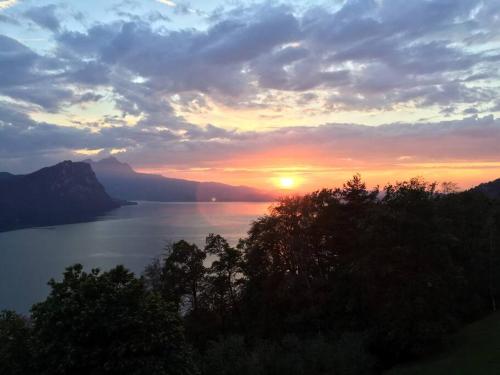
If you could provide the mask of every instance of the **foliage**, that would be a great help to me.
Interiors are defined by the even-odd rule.
[[[489,374],[500,374],[500,363],[498,356],[500,345],[500,313],[494,313],[486,318],[466,326],[454,335],[447,339],[447,344],[442,352],[415,362],[409,364],[407,363],[396,367],[387,372],[387,375],[431,375],[454,374],[466,375]]]
[[[144,274],[146,282],[152,290],[160,293],[166,300],[175,301],[179,312],[184,315],[184,321],[188,335],[196,346],[205,345],[208,341],[223,333],[229,332],[236,326],[241,327],[242,323],[239,308],[242,279],[242,252],[230,246],[226,240],[219,235],[211,234],[206,238],[206,245],[202,251],[194,244],[190,244],[182,240],[173,244],[166,249],[166,257],[161,261],[157,260],[147,267]],[[212,260],[209,266],[203,263],[207,259]]]
[[[33,373],[31,368],[32,358],[32,353],[30,341],[31,337],[27,320],[11,311],[0,311],[0,374],[7,375],[23,375]]]
[[[179,307],[185,296],[189,296],[189,304],[194,311],[198,308],[198,296],[200,293],[201,285],[206,271],[203,265],[203,262],[206,256],[205,252],[201,251],[196,245],[188,243],[182,240],[174,243],[168,251],[169,253],[164,262],[160,270],[159,281],[160,279],[159,291],[167,300],[174,301]]]
[[[33,335],[37,349],[36,360],[39,374],[189,374],[193,373],[189,358],[189,353],[184,342],[181,322],[173,308],[158,296],[147,292],[141,280],[121,266],[104,273],[94,270],[89,273],[84,272],[79,264],[67,269],[62,282],[50,281],[52,290],[46,301],[35,305],[32,310]]]
[[[196,273],[191,279],[200,285],[198,308],[184,311],[184,320],[190,341],[205,354],[200,365],[206,373],[261,372],[278,374],[300,372],[300,364],[292,365],[300,356],[285,344],[284,337],[294,337],[303,345],[306,339],[326,333],[329,338],[326,344],[337,348],[328,350],[329,356],[337,356],[334,367],[337,373],[362,373],[428,354],[440,348],[443,338],[462,324],[495,309],[500,289],[500,277],[493,271],[500,266],[499,232],[499,205],[478,192],[457,193],[451,183],[444,184],[440,192],[435,184],[416,178],[379,189],[368,190],[358,174],[340,189],[325,189],[300,197],[285,197],[265,216],[253,223],[248,236],[233,249],[220,235],[208,235],[203,251],[212,264],[203,264],[204,271]],[[259,346],[272,354],[274,370],[269,368]],[[162,280],[172,280],[173,270],[164,266]],[[378,360],[365,360],[363,368],[355,368],[365,354]],[[177,263],[177,267],[188,267],[188,261]],[[165,266],[172,261],[172,252],[165,260]]]
[[[369,374],[373,366],[374,360],[365,350],[363,346],[363,337],[356,334],[345,334],[339,342],[333,343],[320,335],[311,338],[301,339],[294,335],[287,335],[279,341],[269,340],[260,340],[252,346],[246,345],[244,337],[231,335],[210,343],[201,360],[199,361],[203,374],[210,375],[276,375],[280,374],[301,375],[325,375],[336,374],[340,375]]]

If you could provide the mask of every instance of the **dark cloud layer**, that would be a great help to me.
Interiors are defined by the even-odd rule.
[[[390,107],[400,103],[416,102],[419,106],[446,105],[449,101],[469,103],[478,95],[483,100],[491,99],[494,93],[485,93],[457,79],[469,74],[469,82],[473,81],[475,71],[485,65],[485,53],[473,52],[455,46],[467,37],[484,32],[483,20],[471,17],[471,13],[480,3],[472,1],[413,1],[384,2],[379,6],[373,1],[351,1],[335,13],[316,7],[297,17],[289,7],[258,6],[224,15],[206,31],[187,30],[179,32],[157,32],[147,24],[137,21],[94,26],[85,33],[63,32],[58,37],[59,43],[79,56],[92,59],[150,80],[144,84],[155,90],[170,93],[197,91],[215,95],[229,103],[234,96],[251,96],[266,89],[305,91],[313,89],[331,89],[340,92],[335,99],[336,106],[345,110],[364,108]],[[490,2],[482,5],[480,14],[486,16],[485,7],[492,12],[500,9]]]
[[[236,96],[245,102],[266,90],[299,91],[322,89],[336,92],[325,104],[332,108],[347,110],[366,108],[389,108],[401,103],[413,103],[419,106],[448,105],[450,101],[457,103],[491,100],[498,92],[478,89],[473,83],[484,78],[484,70],[498,78],[498,71],[494,66],[500,51],[482,51],[481,45],[500,27],[500,21],[491,15],[500,12],[499,3],[462,0],[394,1],[351,0],[335,12],[318,6],[299,14],[292,7],[263,4],[221,13],[207,30],[188,29],[177,31],[153,27],[149,21],[136,18],[127,21],[95,24],[85,31],[61,30],[54,5],[30,8],[24,15],[42,27],[54,31],[57,44],[56,57],[64,67],[61,71],[67,78],[64,84],[110,85],[120,95],[124,95],[113,73],[119,72],[120,80],[143,79],[143,86],[159,95],[194,91],[212,95],[229,104],[237,104]],[[27,50],[18,52],[16,64],[4,68],[11,80],[24,75],[36,57]]]

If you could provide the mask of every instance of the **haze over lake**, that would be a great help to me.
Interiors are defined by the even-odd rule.
[[[141,202],[136,206],[125,206],[111,212],[95,221],[50,227],[26,229],[0,233],[0,309],[13,309],[26,314],[33,303],[43,300],[48,291],[47,282],[50,278],[60,278],[66,266],[76,263],[82,263],[87,271],[95,267],[107,269],[121,263],[136,273],[141,273],[145,266],[155,257],[161,255],[167,242],[184,239],[202,246],[206,235],[210,233],[218,233],[226,237],[233,245],[240,238],[245,236],[253,220],[266,213],[271,203],[171,203]]]

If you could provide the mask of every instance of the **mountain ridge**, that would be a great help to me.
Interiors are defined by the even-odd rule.
[[[500,177],[499,179],[493,180],[488,182],[482,183],[473,188],[472,190],[478,191],[483,193],[489,197],[490,198],[496,199],[500,199]]]
[[[0,230],[6,230],[34,226],[62,224],[87,220],[114,208],[120,207],[120,203],[109,196],[89,165],[85,163],[64,161],[53,166],[43,168],[32,173],[24,175],[16,175],[5,173],[0,173]]]
[[[272,195],[247,186],[236,186],[215,182],[203,182],[167,177],[161,175],[136,172],[129,164],[120,161],[112,156],[98,161],[87,159],[81,161],[90,164],[97,177],[111,195],[117,198],[128,200],[136,200],[170,202],[197,202],[220,201],[224,202],[245,201],[265,202],[276,199]]]

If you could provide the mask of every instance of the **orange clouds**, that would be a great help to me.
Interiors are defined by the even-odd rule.
[[[370,185],[383,185],[387,183],[419,176],[431,181],[453,181],[464,189],[485,181],[500,178],[500,121],[489,116],[482,118],[472,118],[456,121],[422,124],[396,124],[374,127],[346,124],[330,124],[317,127],[301,127],[280,129],[264,133],[228,133],[224,142],[203,142],[199,151],[195,142],[189,150],[191,159],[186,163],[177,154],[168,168],[159,165],[143,169],[171,176],[206,181],[219,181],[232,184],[248,185],[276,191],[276,181],[283,177],[292,178],[297,182],[291,191],[304,192],[324,187],[339,186],[355,173],[360,172]]]

